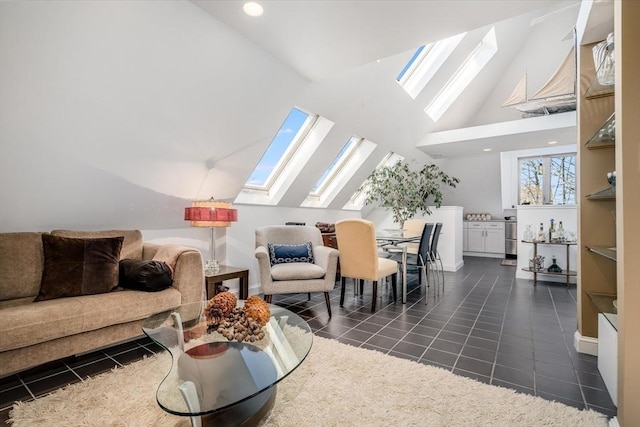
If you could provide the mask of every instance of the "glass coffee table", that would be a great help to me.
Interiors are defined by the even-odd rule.
[[[263,328],[264,337],[254,342],[244,342],[230,341],[215,330],[207,330],[203,309],[208,301],[204,301],[184,305],[152,315],[144,321],[142,326],[144,333],[161,346],[169,351],[172,357],[172,367],[157,389],[156,398],[160,407],[171,414],[190,417],[192,426],[212,424],[218,426],[256,424],[268,414],[275,400],[277,383],[298,367],[306,357],[311,349],[313,335],[309,326],[303,319],[286,309],[270,304],[271,318]],[[238,307],[242,307],[244,301],[238,300]]]

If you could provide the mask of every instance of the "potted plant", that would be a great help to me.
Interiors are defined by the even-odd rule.
[[[386,209],[390,209],[393,213],[394,222],[398,223],[402,229],[406,220],[410,219],[419,212],[429,215],[431,212],[428,206],[433,205],[440,208],[442,201],[441,185],[447,185],[454,188],[461,181],[457,178],[451,177],[445,173],[435,164],[425,164],[421,170],[412,170],[407,162],[400,160],[393,165],[376,168],[364,183],[360,190],[366,192],[365,205],[377,202]]]

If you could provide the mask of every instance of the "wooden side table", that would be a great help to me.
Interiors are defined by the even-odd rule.
[[[214,296],[222,286],[223,281],[239,278],[240,285],[239,290],[239,299],[246,299],[248,296],[248,285],[249,287],[248,278],[249,270],[247,269],[223,265],[220,265],[220,269],[213,273],[205,273],[206,283],[206,295],[207,299]]]

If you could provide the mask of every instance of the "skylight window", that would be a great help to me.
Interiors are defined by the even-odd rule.
[[[349,210],[359,210],[364,207],[364,203],[368,189],[368,178],[352,196],[347,204],[342,209]],[[392,166],[397,162],[405,159],[404,157],[398,154],[390,151],[376,167],[376,169],[383,167],[388,167]]]
[[[406,92],[414,99],[422,91],[458,45],[466,33],[462,33],[455,36],[426,45],[420,46],[396,79]]]
[[[306,133],[313,124],[316,118],[301,110],[293,108],[281,126],[264,154],[245,185],[245,188],[268,190],[279,173],[303,140]]]
[[[308,196],[302,204],[303,207],[327,207],[334,198],[373,151],[375,150],[376,144],[363,138],[356,136],[352,136],[342,148],[329,166],[314,186]]]
[[[289,113],[247,181],[234,202],[240,203],[270,205],[277,205],[288,189],[302,171],[333,126],[334,123],[321,116],[310,114],[298,108],[293,108]]]
[[[427,107],[425,111],[434,121],[438,121],[447,110],[485,66],[498,50],[495,32],[495,27],[492,27],[482,40],[480,44],[476,47]]]
[[[351,137],[347,143],[343,147],[324,173],[312,189],[310,195],[315,196],[319,196],[327,186],[335,177],[337,174],[348,161],[351,156],[364,140],[363,138]]]

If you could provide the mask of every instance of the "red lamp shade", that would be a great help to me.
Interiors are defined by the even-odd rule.
[[[231,204],[227,202],[215,201],[212,199],[205,201],[194,201],[191,207],[185,207],[185,220],[191,221],[191,226],[198,227],[229,227],[232,222],[237,222],[237,209],[232,209]]]

